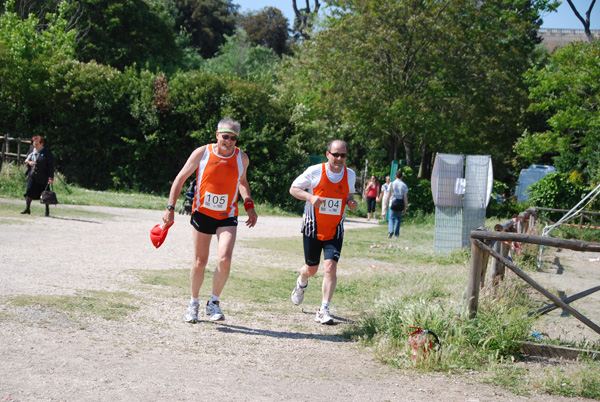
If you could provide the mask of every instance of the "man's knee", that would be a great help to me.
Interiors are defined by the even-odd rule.
[[[319,265],[310,265],[306,264],[305,267],[306,272],[309,276],[310,277],[314,276],[317,273]]]
[[[220,266],[227,266],[231,265],[232,259],[232,255],[230,254],[225,254],[227,255],[219,256],[218,262]]]
[[[334,275],[336,274],[337,266],[337,261],[333,260],[325,260],[324,263],[324,274],[329,275]]]
[[[203,271],[207,264],[208,260],[208,258],[203,256],[201,257],[196,257],[193,262],[192,267],[193,270],[198,271]]]

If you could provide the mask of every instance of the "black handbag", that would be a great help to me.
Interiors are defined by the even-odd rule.
[[[398,198],[394,198],[392,201],[391,207],[390,208],[395,211],[403,211],[404,209],[404,199]]]
[[[56,193],[52,191],[52,186],[49,184],[47,184],[46,189],[41,193],[40,202],[43,204],[50,205],[54,205],[58,204],[58,199],[57,201]]]

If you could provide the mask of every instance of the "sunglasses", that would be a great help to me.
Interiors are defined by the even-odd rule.
[[[335,158],[346,158],[347,154],[345,153],[330,153],[330,155],[331,155]]]
[[[220,134],[223,139],[226,140],[230,140],[234,142],[236,142],[238,140],[238,136],[234,135],[226,134]]]

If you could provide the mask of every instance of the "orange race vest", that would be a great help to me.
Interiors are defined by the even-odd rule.
[[[315,209],[311,204],[312,210],[304,218],[304,228],[303,232],[310,237],[315,237],[322,241],[329,240],[336,238],[343,238],[343,225],[346,202],[350,192],[348,184],[348,177],[347,168],[344,166],[344,174],[342,179],[337,183],[332,183],[327,176],[325,164],[323,162],[322,169],[321,178],[318,185],[313,190],[313,194],[324,199],[325,203],[320,207]]]
[[[207,148],[199,163],[197,174],[196,191],[193,202],[193,212],[197,211],[208,216],[218,219],[223,219],[238,216],[237,200],[240,182],[244,169],[241,157],[241,153],[240,149],[236,147],[232,155],[225,157],[219,156],[214,152],[213,148],[215,144],[208,144]]]

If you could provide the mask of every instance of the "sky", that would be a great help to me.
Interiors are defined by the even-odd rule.
[[[545,28],[583,29],[583,26],[571,9],[566,0],[563,1],[557,12],[548,14],[543,17],[544,22],[542,27]],[[292,0],[234,0],[233,3],[240,5],[240,12],[253,11],[257,11],[265,7],[271,6],[279,9],[290,22],[290,26],[294,18],[294,13],[292,5]],[[596,3],[593,10],[590,18],[591,22],[591,29],[600,29],[600,3]],[[585,14],[592,0],[574,0],[574,4],[584,19]],[[305,6],[307,0],[297,0],[297,4],[299,8]],[[309,0],[311,10],[314,6],[314,0]],[[321,0],[321,12],[325,6],[325,2]]]

